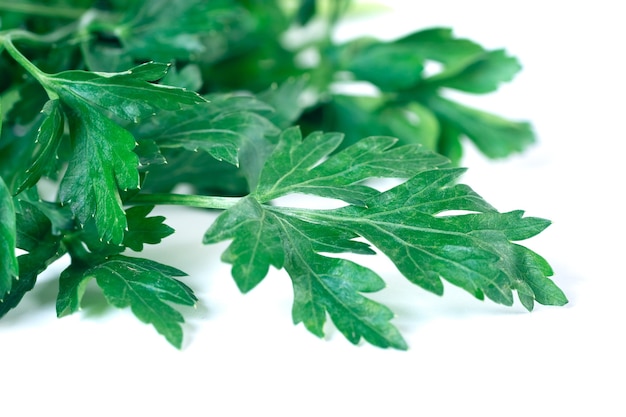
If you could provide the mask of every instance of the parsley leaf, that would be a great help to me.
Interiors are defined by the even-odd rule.
[[[61,236],[53,231],[54,225],[48,217],[49,214],[55,221],[63,215],[55,214],[53,210],[49,210],[47,215],[40,209],[44,204],[33,204],[19,199],[16,208],[16,246],[28,253],[20,255],[17,259],[19,267],[19,277],[15,275],[12,281],[11,290],[0,303],[0,317],[18,305],[24,295],[34,287],[38,275],[46,269],[48,265],[62,256],[65,252],[61,246]],[[63,222],[57,222],[60,226]]]
[[[93,223],[99,240],[121,245],[127,222],[118,190],[136,189],[139,185],[139,159],[134,150],[136,142],[131,133],[109,118],[109,114],[121,120],[136,122],[143,118],[151,117],[159,110],[179,110],[187,106],[205,102],[203,98],[192,92],[177,88],[154,84],[147,82],[162,78],[169,65],[150,62],[121,73],[109,74],[92,73],[81,71],[68,71],[45,77],[45,85],[58,94],[69,122],[73,153],[60,187],[60,199],[69,205],[81,224]]]
[[[514,122],[492,114],[468,107],[436,95],[425,95],[421,98],[426,104],[441,120],[443,125],[449,125],[454,133],[454,141],[458,142],[462,134],[471,139],[484,154],[493,158],[502,158],[514,152],[519,152],[535,141],[534,133],[530,124],[526,122]]]
[[[324,335],[323,327],[328,313],[339,330],[353,343],[357,343],[362,337],[372,344],[382,347],[406,348],[406,344],[395,327],[389,323],[393,316],[389,309],[363,296],[358,293],[376,291],[384,287],[384,282],[372,271],[350,261],[319,255],[320,251],[372,253],[366,245],[349,240],[356,235],[349,232],[328,227],[313,227],[296,218],[269,210],[251,197],[247,197],[234,207],[222,214],[206,233],[204,243],[213,243],[227,239],[234,239],[222,257],[223,261],[233,263],[233,275],[240,289],[245,292],[257,285],[266,275],[270,265],[287,270],[293,282],[294,292],[293,320],[296,324],[302,322],[311,332],[320,337]]]
[[[385,286],[374,272],[345,259],[327,256],[322,253],[372,253],[367,244],[353,240],[360,236],[385,253],[411,282],[437,294],[443,294],[442,277],[481,299],[486,296],[496,302],[507,305],[513,304],[513,291],[517,290],[524,306],[531,310],[534,302],[561,305],[568,301],[548,277],[553,273],[545,261],[531,251],[512,242],[529,238],[544,229],[550,223],[542,219],[522,217],[522,212],[500,213],[467,186],[456,183],[463,169],[441,167],[442,161],[433,154],[416,145],[390,148],[394,141],[383,137],[366,138],[338,153],[328,157],[340,144],[341,135],[314,133],[302,140],[296,128],[285,131],[262,171],[257,189],[233,207],[221,214],[205,235],[204,244],[233,240],[221,259],[233,265],[233,276],[242,292],[249,291],[265,277],[270,267],[285,268],[293,281],[294,291],[293,319],[295,323],[303,322],[312,333],[322,337],[326,312],[348,340],[355,344],[362,338],[380,347],[406,348],[404,341],[390,321],[394,317],[387,308],[358,294],[380,290]],[[332,210],[300,209],[263,204],[285,195],[302,192],[341,199],[352,204]],[[406,177],[416,173],[403,183],[384,193],[358,183],[376,177]],[[463,210],[466,214],[449,214],[450,210]]]
[[[42,110],[44,118],[39,128],[35,143],[37,146],[34,152],[34,160],[26,172],[26,178],[24,178],[16,193],[17,195],[22,191],[35,185],[44,173],[48,171],[51,164],[55,159],[57,150],[62,138],[64,123],[63,115],[58,100],[50,100],[44,106]]]
[[[73,145],[73,154],[60,186],[60,197],[62,202],[69,205],[81,224],[93,223],[97,231],[97,239],[121,245],[127,224],[118,189],[127,190],[139,187],[138,158],[134,152],[135,140],[130,133],[94,109],[78,101],[72,104],[79,113],[69,121]]]
[[[45,81],[46,86],[56,92],[64,103],[72,108],[79,103],[89,106],[106,114],[111,114],[120,119],[137,123],[143,118],[152,117],[159,110],[179,110],[187,106],[205,102],[203,98],[194,92],[165,85],[150,83],[158,80],[164,76],[170,64],[149,62],[128,70],[117,73],[100,73],[75,70],[67,71],[58,74],[46,76]]]
[[[160,243],[162,239],[174,233],[174,229],[164,224],[165,216],[157,216],[147,217],[149,213],[153,210],[154,206],[135,206],[126,210],[126,216],[128,224],[128,230],[125,234],[123,242],[124,246],[138,252],[142,251],[145,243],[152,244],[156,244]]]
[[[291,128],[284,132],[273,154],[267,161],[254,194],[263,203],[281,196],[296,192],[343,200],[353,204],[364,205],[366,199],[378,193],[374,189],[359,183],[367,178],[402,178],[429,167],[446,165],[448,161],[439,155],[426,151],[419,146],[410,146],[391,148],[398,140],[390,137],[369,137],[338,153],[321,163],[322,159],[337,149],[343,140],[343,134],[315,132],[306,137],[303,142],[299,129]]]
[[[150,324],[174,346],[181,348],[183,335],[181,324],[185,322],[182,314],[171,306],[171,303],[188,306],[193,306],[197,300],[191,289],[174,277],[184,277],[184,273],[176,269],[150,260],[119,255],[114,255],[94,265],[72,264],[61,275],[59,296],[57,302],[57,315],[62,316],[77,311],[88,281],[94,277],[109,304],[119,308],[130,307],[133,313],[142,321]]]

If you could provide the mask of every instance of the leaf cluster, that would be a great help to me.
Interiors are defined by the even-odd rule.
[[[259,286],[271,267],[286,270],[294,289],[293,321],[322,337],[328,316],[350,342],[405,349],[407,344],[392,323],[394,312],[364,295],[384,289],[385,282],[376,272],[350,260],[349,254],[385,254],[411,283],[441,295],[444,279],[477,297],[512,306],[515,292],[528,311],[539,304],[562,305],[568,301],[551,279],[552,269],[542,257],[518,243],[539,233],[549,225],[548,220],[524,217],[522,210],[502,214],[459,180],[463,139],[470,139],[489,157],[504,157],[523,149],[535,140],[529,123],[511,121],[452,101],[444,95],[447,88],[475,94],[491,93],[520,70],[519,62],[502,50],[489,51],[474,42],[456,38],[448,28],[428,28],[389,42],[367,37],[341,43],[333,41],[333,30],[350,7],[349,1],[218,0],[69,2],[57,0],[43,3],[0,3],[0,103],[2,111],[0,142],[0,317],[16,306],[50,264],[67,255],[71,264],[60,274],[56,310],[59,317],[78,312],[87,285],[94,280],[111,306],[130,309],[140,320],[150,324],[177,348],[183,344],[183,306],[193,306],[198,301],[181,270],[138,256],[146,244],[158,244],[173,232],[163,216],[151,216],[154,205],[177,204],[223,211],[203,236],[204,244],[231,241],[221,259],[232,265],[232,276],[242,293]],[[320,210],[285,207],[276,202],[284,196],[305,194],[342,202],[340,208]],[[341,93],[343,87],[366,82],[376,94]],[[397,181],[397,186],[384,191],[375,185],[380,178]],[[180,183],[192,186],[189,194],[175,194]]]

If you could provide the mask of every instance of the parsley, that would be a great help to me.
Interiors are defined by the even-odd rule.
[[[389,42],[365,37],[342,43],[333,41],[332,30],[349,8],[349,2],[200,0],[104,1],[80,0],[70,7],[61,1],[15,3],[0,1],[0,103],[2,110],[0,144],[0,317],[19,304],[23,296],[36,285],[38,275],[59,258],[68,256],[71,264],[60,274],[56,310],[59,317],[78,312],[87,283],[94,280],[111,306],[130,309],[140,320],[151,325],[177,348],[183,344],[183,307],[196,305],[197,299],[180,270],[140,256],[146,244],[158,244],[173,232],[163,216],[150,216],[155,205],[172,204],[223,211],[204,233],[203,244],[231,241],[221,258],[232,266],[232,276],[242,293],[259,286],[271,266],[287,271],[294,288],[293,321],[322,337],[328,317],[352,344],[364,340],[378,347],[408,348],[393,322],[394,312],[366,296],[386,286],[376,272],[350,260],[348,254],[386,255],[410,282],[441,295],[444,279],[477,297],[512,306],[515,296],[528,311],[536,304],[563,305],[568,300],[550,278],[552,271],[545,259],[518,243],[543,231],[550,221],[524,216],[522,211],[501,213],[461,181],[462,138],[470,138],[485,155],[498,159],[520,151],[535,140],[530,123],[511,121],[455,102],[443,96],[445,88],[478,94],[494,92],[502,82],[510,81],[521,66],[503,50],[488,50],[469,40],[456,38],[449,28],[429,28]],[[282,206],[279,198],[298,193],[344,202],[335,209],[307,209]],[[366,82],[376,90],[374,95],[339,93],[346,82]],[[325,29],[303,42],[286,41],[292,33],[318,23]],[[381,191],[375,185],[379,178],[396,180],[397,186]],[[425,64],[438,61],[441,71],[430,75]],[[189,194],[175,194],[178,184],[191,185]],[[302,57],[313,50],[319,62],[306,62]],[[41,192],[43,183],[54,188],[54,196]]]

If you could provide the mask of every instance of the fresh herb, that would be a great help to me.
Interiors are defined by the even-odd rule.
[[[365,37],[339,44],[331,35],[351,2],[226,0],[76,1],[53,0],[45,3],[0,0],[0,103],[2,110],[0,145],[0,316],[9,312],[36,283],[38,275],[59,258],[69,256],[70,264],[60,275],[56,309],[59,317],[78,311],[88,282],[94,280],[111,306],[130,309],[141,321],[149,323],[173,345],[180,348],[183,340],[181,307],[194,305],[198,301],[181,270],[138,256],[146,244],[157,244],[174,232],[163,217],[150,214],[155,205],[175,204],[223,211],[204,233],[203,244],[231,241],[221,258],[232,266],[232,275],[241,292],[248,292],[261,283],[271,266],[286,270],[294,286],[293,321],[323,337],[327,316],[352,344],[364,339],[375,346],[407,349],[406,342],[393,324],[394,312],[365,295],[383,289],[385,282],[375,272],[341,255],[384,253],[410,282],[441,295],[444,279],[477,297],[512,306],[515,293],[524,307],[532,311],[534,304],[563,305],[568,300],[550,278],[552,270],[543,257],[516,243],[541,233],[550,221],[523,216],[521,211],[501,213],[459,180],[463,138],[469,138],[488,157],[506,157],[534,142],[531,126],[467,107],[443,96],[445,88],[479,94],[492,92],[519,72],[518,61],[501,50],[490,51],[443,28],[429,28],[390,42]],[[343,202],[339,208],[307,209],[282,206],[280,198],[296,194],[311,195]],[[376,94],[340,93],[346,84],[367,82]],[[380,178],[397,181],[391,189],[376,187]],[[178,184],[189,184],[189,194],[176,194]],[[425,67],[435,61],[441,69],[432,75]]]

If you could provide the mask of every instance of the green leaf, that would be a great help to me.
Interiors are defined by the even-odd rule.
[[[171,67],[161,82],[163,84],[198,92],[202,88],[203,82],[200,66],[193,64],[188,64],[179,70],[175,66]]]
[[[411,46],[389,43],[372,43],[360,48],[360,41],[353,45],[349,45],[348,57],[342,58],[348,61],[347,70],[353,73],[358,80],[369,81],[384,91],[395,91],[411,87],[418,83],[422,79],[423,57],[415,52]],[[356,46],[358,51],[351,51]]]
[[[37,137],[35,141],[34,160],[26,172],[26,176],[23,180],[17,191],[18,194],[27,188],[34,186],[44,173],[48,171],[52,161],[54,163],[56,156],[56,152],[62,137],[64,126],[64,120],[59,101],[57,100],[50,100],[44,106],[42,110],[44,118],[38,130]]]
[[[434,77],[446,77],[459,72],[483,56],[485,52],[484,48],[471,40],[455,38],[451,29],[436,27],[412,33],[395,41],[395,43],[411,49],[413,53],[421,57],[426,60],[436,61],[443,65],[443,70]]]
[[[13,279],[18,276],[19,267],[15,252],[16,248],[16,215],[12,196],[3,179],[0,176],[0,300],[3,300],[6,295],[11,291]]]
[[[267,217],[264,208],[252,199],[244,199],[240,204],[220,215],[204,237],[203,242],[207,244],[214,243],[239,236],[248,236],[244,238],[236,238],[222,256],[223,261],[233,264],[232,275],[240,290],[245,293],[251,290],[267,275],[270,265],[280,269],[284,264],[284,255],[282,251],[280,238],[275,232],[276,225],[271,217]]]
[[[273,113],[268,116],[268,119],[276,125],[282,128],[286,128],[294,124],[311,103],[304,100],[305,92],[310,85],[310,76],[301,76],[299,77],[293,77],[280,84],[274,84],[268,89],[258,94],[258,98],[272,106]]]
[[[136,142],[131,134],[95,110],[77,100],[72,107],[79,112],[69,119],[70,133],[73,144],[73,154],[60,185],[59,195],[62,202],[68,205],[81,224],[93,223],[98,239],[115,244],[121,244],[127,227],[127,222],[118,190],[136,189],[139,185],[139,177],[137,168],[139,163],[137,155],[133,151]]]
[[[79,311],[82,299],[88,283],[93,277],[88,274],[89,266],[82,263],[73,263],[60,274],[59,281],[59,290],[56,303],[56,311],[57,317],[63,317]]]
[[[118,255],[90,269],[88,273],[94,277],[109,303],[118,308],[130,307],[135,316],[143,322],[151,324],[174,346],[180,348],[182,344],[183,333],[181,325],[184,321],[183,315],[169,304],[175,304],[193,306],[197,300],[191,289],[174,278],[186,275],[177,269],[144,259],[127,257]]]
[[[291,277],[294,288],[294,323],[302,322],[314,334],[322,337],[327,313],[348,340],[355,344],[362,338],[377,346],[405,349],[404,341],[390,322],[394,315],[387,308],[364,297],[360,293],[381,290],[384,284],[371,270],[340,257],[329,257],[323,253],[374,253],[367,243],[372,244],[389,257],[403,275],[412,282],[436,294],[443,294],[443,279],[466,290],[479,299],[487,298],[504,305],[513,305],[515,290],[525,308],[532,309],[534,303],[562,305],[568,300],[549,278],[552,272],[546,261],[528,249],[513,242],[530,238],[549,226],[548,220],[523,217],[523,212],[500,213],[469,187],[457,182],[465,169],[441,167],[442,160],[419,146],[409,145],[393,148],[394,140],[384,137],[366,138],[336,154],[328,155],[340,145],[341,135],[315,133],[302,140],[298,129],[287,129],[261,172],[258,188],[220,215],[204,236],[204,244],[232,240],[221,260],[233,265],[232,274],[240,289],[246,293],[262,281],[271,266],[285,269]],[[353,200],[355,183],[371,178],[406,178],[411,172],[416,174],[385,192],[373,191],[361,200],[336,209],[320,210],[282,207],[266,203],[279,196],[303,192],[329,197]],[[331,194],[325,189],[326,185],[335,187]]]
[[[513,304],[512,290],[527,286],[539,288],[543,286],[555,287],[548,278],[552,273],[547,264],[534,256],[529,250],[511,242],[534,236],[550,224],[546,220],[522,217],[523,212],[499,213],[468,187],[456,182],[463,169],[440,169],[421,173],[402,184],[367,201],[367,207],[350,206],[323,212],[291,212],[304,220],[343,227],[363,237],[384,252],[410,281],[437,294],[443,294],[442,277],[481,299],[486,296],[496,302],[506,305]],[[564,299],[554,294],[549,297],[536,297],[539,303],[560,304]],[[451,210],[462,210],[470,214],[446,214]],[[524,305],[528,308],[528,300],[524,299]]]
[[[440,125],[435,115],[427,108],[416,102],[411,102],[403,106],[398,105],[388,106],[380,111],[379,116],[382,124],[388,127],[392,136],[397,137],[404,143],[417,143],[422,144],[431,150],[437,151],[437,143],[440,133]]]
[[[128,230],[125,234],[124,238],[123,245],[135,251],[139,252],[143,250],[144,244],[156,244],[160,243],[162,239],[174,233],[174,229],[164,224],[165,216],[156,216],[148,217],[148,214],[153,210],[154,206],[137,206],[126,209],[126,216],[128,224]]]
[[[302,140],[299,128],[290,128],[283,133],[273,154],[267,161],[254,194],[259,201],[264,202],[292,193],[302,193],[343,200],[352,204],[363,205],[366,199],[376,194],[377,191],[360,183],[369,178],[406,178],[421,170],[435,166],[444,166],[447,160],[418,146],[392,147],[398,140],[390,137],[368,137],[333,155],[328,157],[342,142],[343,134],[314,132]]]
[[[33,204],[20,200],[16,208],[17,239],[16,246],[28,252],[18,257],[19,271],[19,279],[16,275],[12,280],[11,291],[0,303],[0,317],[4,316],[7,312],[16,307],[22,299],[24,295],[34,287],[38,275],[46,269],[49,264],[61,257],[64,253],[60,246],[61,236],[52,232],[52,224],[46,215]]]
[[[432,95],[426,99],[425,104],[440,118],[460,133],[470,138],[484,154],[492,158],[503,158],[515,152],[520,152],[535,141],[535,136],[531,125],[526,122],[517,122],[508,120],[496,115],[468,107],[438,96]]]
[[[250,133],[255,133],[276,132],[276,128],[266,119],[256,113],[244,111],[234,112],[226,112],[212,116],[214,106],[211,102],[205,105],[198,105],[176,112],[163,112],[149,125],[145,126],[135,134],[142,140],[148,139],[155,142],[161,149],[168,148],[182,148],[192,151],[203,150],[218,160],[223,160],[234,165],[239,165],[239,151],[246,141],[250,141]]]
[[[446,76],[436,76],[429,79],[429,83],[433,83],[438,86],[446,87],[455,89],[470,93],[482,94],[492,92],[497,90],[501,83],[511,81],[517,73],[521,70],[521,66],[518,60],[514,57],[508,56],[504,50],[497,50],[486,53],[463,69],[452,75]]]
[[[119,308],[130,307],[135,316],[145,323],[151,324],[174,346],[180,348],[182,344],[183,333],[181,325],[184,321],[183,315],[170,304],[193,306],[197,300],[191,289],[175,278],[186,275],[182,271],[150,260],[119,255],[114,255],[93,265],[73,264],[62,273],[61,286],[57,303],[57,313],[61,316],[78,310],[85,287],[89,280],[95,278],[109,304]]]
[[[227,239],[234,239],[221,259],[233,265],[233,276],[241,290],[245,292],[257,285],[266,275],[270,265],[279,268],[285,267],[293,282],[294,290],[293,323],[303,322],[307,329],[321,338],[322,334],[327,312],[337,327],[354,345],[362,338],[377,346],[405,349],[406,345],[396,328],[388,322],[394,317],[389,309],[362,296],[359,292],[371,292],[380,290],[385,284],[373,271],[349,261],[320,255],[320,251],[373,253],[366,245],[352,240],[356,235],[341,229],[311,226],[299,220],[268,209],[249,196],[221,215],[206,233],[203,243],[208,244]]]
[[[169,110],[176,111],[195,104],[206,102],[203,98],[194,92],[170,86],[150,83],[164,76],[169,65],[154,62],[150,62],[126,71],[117,73],[99,73],[74,70],[62,72],[58,74],[47,76],[46,81],[47,86],[56,92],[64,104],[82,102],[106,114],[111,114],[120,119],[138,123],[141,119],[151,117],[161,110]]]

